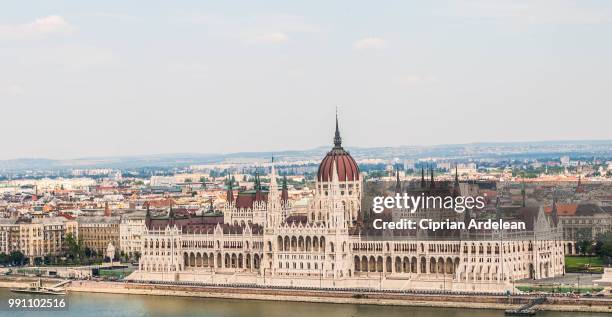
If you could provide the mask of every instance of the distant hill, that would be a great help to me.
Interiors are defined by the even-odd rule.
[[[462,159],[515,159],[560,157],[564,155],[568,155],[573,158],[590,158],[597,157],[607,159],[612,158],[612,140],[587,140],[583,141],[552,141],[530,142],[453,144],[444,145],[422,146],[374,147],[348,147],[349,152],[358,160],[375,158],[384,159],[398,158],[402,159],[437,158]],[[64,160],[42,159],[16,159],[0,161],[0,170],[38,170],[84,168],[120,168],[189,166],[190,165],[232,162],[268,161],[272,156],[282,161],[317,160],[322,158],[330,147],[318,147],[318,148],[300,151],[258,152],[244,152],[224,154],[209,154],[187,153],[148,155],[125,156],[121,157],[92,157]]]

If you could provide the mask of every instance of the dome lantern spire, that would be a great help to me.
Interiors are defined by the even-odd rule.
[[[334,147],[327,154],[319,166],[317,173],[317,180],[320,182],[331,182],[333,165],[336,164],[336,167],[338,175],[338,179],[343,182],[348,181],[359,181],[359,168],[357,163],[348,152],[343,149],[339,128],[338,114],[336,110],[336,127],[334,141]]]
[[[341,148],[342,146],[342,140],[340,134],[338,120],[338,109],[336,106],[336,127],[334,139],[334,144],[335,148]]]

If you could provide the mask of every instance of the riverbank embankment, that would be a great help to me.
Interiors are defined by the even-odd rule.
[[[162,285],[155,284],[91,281],[74,281],[66,288],[71,292],[80,292],[122,294],[165,296],[176,296],[274,301],[287,301],[321,303],[347,304],[384,305],[459,308],[492,309],[514,309],[528,302],[533,297],[523,296],[479,296],[444,294],[410,294],[375,292],[362,293],[319,290],[303,290],[260,288],[208,286]],[[587,298],[549,297],[547,303],[536,306],[540,310],[575,312],[589,312],[612,313],[612,298]],[[27,278],[2,277],[0,281],[0,287],[22,287],[27,285],[35,279]],[[54,284],[59,280],[49,279],[45,283]]]

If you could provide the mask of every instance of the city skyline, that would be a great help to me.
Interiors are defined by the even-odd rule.
[[[556,156],[568,156],[573,153],[578,156],[585,157],[590,153],[587,147],[596,146],[595,153],[608,153],[601,148],[612,144],[612,139],[602,139],[600,140],[550,140],[491,142],[479,142],[448,144],[428,144],[418,145],[414,144],[377,146],[346,146],[347,149],[359,152],[379,150],[398,150],[406,152],[418,150],[440,150],[444,151],[452,148],[465,147],[466,149],[488,147],[502,147],[506,150],[512,149],[516,151],[518,147],[527,146],[545,145],[549,147],[562,146],[582,146],[584,148],[560,151]],[[211,152],[168,152],[116,155],[87,156],[60,158],[46,157],[21,157],[4,159],[0,158],[0,162],[37,160],[62,161],[66,162],[84,160],[100,160],[123,159],[128,160],[132,158],[144,159],[148,157],[164,157],[169,158],[173,157],[210,158],[216,157],[222,162],[222,158],[239,157],[243,155],[257,161],[263,157],[270,158],[278,155],[291,157],[303,155],[310,153],[325,154],[329,145],[321,145],[310,148],[298,149],[282,149],[274,151],[265,150],[226,152],[215,153]],[[412,153],[409,157],[426,160],[435,159],[449,159],[450,153],[432,157],[428,154],[421,154],[421,159],[417,153]],[[543,155],[552,155],[553,148],[547,148],[542,151]],[[512,153],[498,153],[499,156],[512,157]],[[491,155],[491,152],[485,152],[476,157]],[[533,148],[523,154],[532,154],[538,152],[532,152]],[[405,153],[398,156],[405,157]]]
[[[0,160],[23,158],[62,159],[180,153],[231,153],[311,149],[331,144],[334,108],[340,104],[340,123],[347,147],[362,147],[568,140],[612,140],[612,130],[607,122],[612,96],[607,86],[612,80],[611,43],[602,40],[612,33],[612,10],[608,3],[597,1],[519,1],[510,3],[499,1],[394,2],[375,8],[359,3],[246,3],[235,7],[219,4],[185,1],[169,5],[161,2],[145,5],[119,3],[91,4],[8,4],[0,15],[0,101],[5,119],[0,126],[4,145]]]
[[[548,315],[612,313],[612,40],[612,0],[498,0],[280,1],[142,0],[122,1],[24,0],[2,3],[0,15],[0,309],[26,315],[83,316],[101,314],[133,316],[361,316],[366,317],[420,315],[466,317],[496,315]]]

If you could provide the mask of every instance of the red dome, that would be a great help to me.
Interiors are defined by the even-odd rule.
[[[319,182],[328,182],[332,180],[333,165],[336,164],[339,181],[355,181],[359,180],[359,169],[356,162],[349,153],[340,148],[335,148],[328,153],[321,163],[318,170],[317,178]]]
[[[336,117],[336,128],[334,140],[334,146],[331,151],[327,153],[326,157],[322,161],[318,169],[317,178],[319,182],[328,182],[332,180],[332,174],[335,162],[339,181],[359,181],[359,169],[356,162],[349,153],[342,148],[337,116]]]

